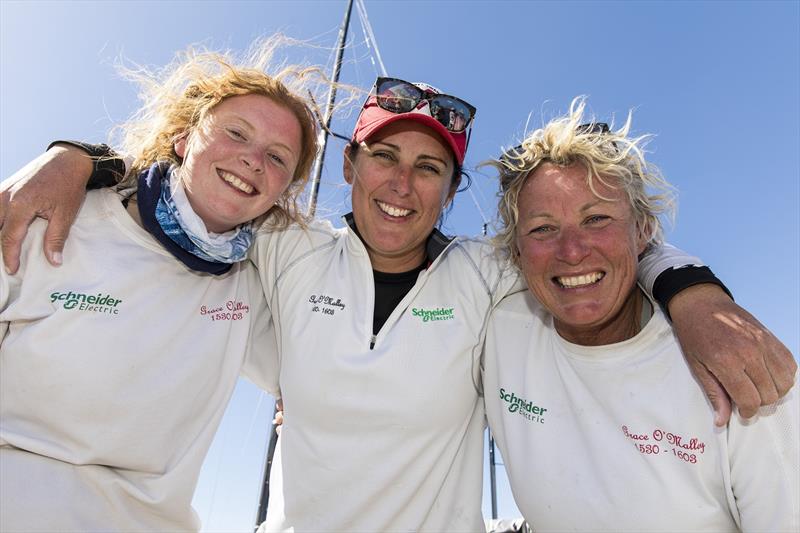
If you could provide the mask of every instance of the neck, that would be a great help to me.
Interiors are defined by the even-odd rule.
[[[379,254],[369,249],[367,250],[373,270],[385,273],[398,273],[407,272],[417,268],[425,262],[427,255],[424,245],[419,250],[415,250],[413,253],[405,254],[401,256],[387,256]]]
[[[598,326],[576,327],[565,324],[555,319],[554,323],[557,331],[562,338],[574,344],[586,346],[600,346],[622,342],[636,336],[642,328],[641,320],[644,297],[639,287],[635,287],[617,314],[610,320]]]

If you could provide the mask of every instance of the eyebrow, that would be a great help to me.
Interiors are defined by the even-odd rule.
[[[419,159],[433,160],[441,163],[446,166],[447,165],[447,161],[437,156],[425,154],[419,155]],[[401,151],[400,147],[397,145],[383,141],[376,141],[372,144],[375,145],[380,144],[391,148],[397,151]]]
[[[597,200],[589,202],[580,207],[579,211],[583,213],[596,206],[600,204],[613,204],[613,201],[606,200],[598,198]],[[526,218],[526,219],[539,217],[548,218],[553,218],[552,214],[530,211],[526,211],[528,212],[520,213],[520,218]]]

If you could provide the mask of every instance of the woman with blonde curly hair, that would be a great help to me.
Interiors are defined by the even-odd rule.
[[[636,282],[637,261],[647,248],[661,241],[660,214],[673,211],[672,188],[645,158],[642,145],[646,138],[630,136],[631,116],[618,131],[584,118],[585,100],[576,99],[569,114],[548,123],[494,163],[500,168],[502,228],[495,242],[521,271],[530,290],[507,297],[493,312],[486,339],[484,377],[487,417],[503,456],[517,505],[534,529],[545,531],[793,531],[799,530],[798,409],[796,387],[775,406],[765,408],[751,421],[736,415],[723,428],[714,428],[714,413],[686,363],[669,321]]]
[[[117,188],[89,192],[64,250],[64,267],[53,269],[40,252],[45,225],[34,224],[16,275],[0,272],[0,399],[3,407],[0,419],[0,529],[7,531],[169,531],[198,529],[199,523],[190,504],[201,466],[240,372],[269,389],[276,348],[263,291],[254,267],[244,260],[258,224],[274,230],[302,220],[294,206],[316,152],[315,119],[298,91],[312,80],[314,68],[286,67],[270,76],[262,71],[280,42],[275,39],[260,44],[248,62],[238,64],[225,54],[189,51],[159,74],[131,73],[143,86],[144,105],[122,129],[124,147],[133,159],[132,170]]]

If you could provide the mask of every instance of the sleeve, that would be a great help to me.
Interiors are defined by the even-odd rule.
[[[93,144],[80,141],[66,140],[56,140],[47,147],[48,151],[54,144],[66,144],[80,149],[84,151],[91,157],[94,164],[94,169],[87,185],[88,190],[104,188],[114,186],[124,177],[126,170],[126,162],[119,154],[106,144]]]
[[[638,279],[644,290],[657,301],[668,316],[667,306],[671,298],[679,292],[691,286],[702,283],[713,283],[719,286],[732,298],[731,293],[727,288],[699,258],[692,256],[673,246],[665,243],[647,250],[639,262]]]
[[[798,448],[798,433],[800,429],[800,404],[798,398],[798,388],[797,384],[777,405],[762,408],[757,416],[749,420],[741,419],[736,412],[728,426],[728,446],[731,486],[742,531],[798,532],[800,528],[800,452]]]
[[[279,383],[280,359],[276,338],[274,323],[260,282],[254,275],[250,282],[250,298],[252,315],[249,339],[241,375],[276,398],[280,397]]]

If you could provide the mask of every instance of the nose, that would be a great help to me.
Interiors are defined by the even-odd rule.
[[[390,186],[392,191],[396,192],[400,196],[406,196],[410,194],[412,189],[413,170],[409,166],[403,165],[398,165],[391,178]]]
[[[559,234],[558,239],[557,256],[559,260],[571,265],[577,265],[589,255],[591,250],[587,237],[579,228],[562,228]]]
[[[251,171],[255,173],[259,173],[263,171],[265,165],[264,160],[264,154],[255,150],[252,150],[241,153],[241,162]]]

